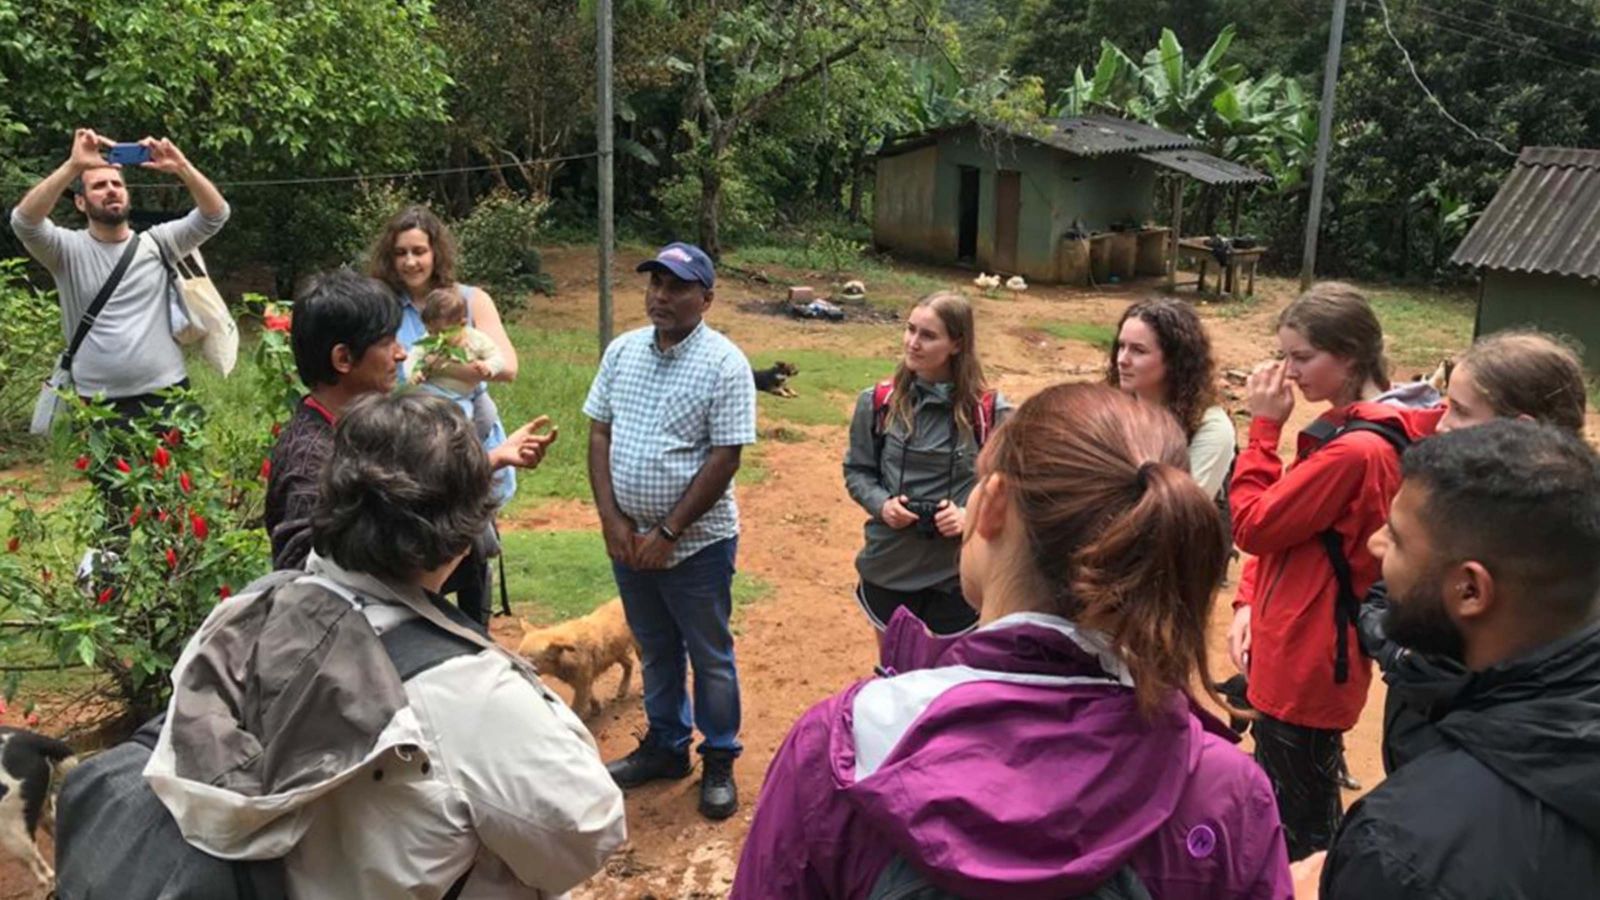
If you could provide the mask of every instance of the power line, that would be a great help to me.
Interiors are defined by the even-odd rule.
[[[1515,153],[1498,141],[1485,137],[1452,115],[1421,78],[1408,51],[1394,33],[1386,0],[1376,0],[1382,13],[1384,29],[1392,42],[1398,48],[1413,79],[1432,103],[1446,119],[1476,139],[1492,145],[1508,156],[1517,157]]]
[[[1430,20],[1426,22],[1427,27],[1473,40],[1504,50],[1519,53],[1582,72],[1593,73],[1600,70],[1574,61],[1551,56],[1529,48],[1494,40],[1481,34],[1461,29],[1442,22]]]
[[[1565,29],[1591,38],[1600,36],[1600,31],[1580,26],[1573,25],[1533,13],[1512,9],[1505,8],[1503,4],[1494,2],[1490,0],[1467,0],[1481,6],[1509,15],[1519,16],[1527,20]]]
[[[1529,41],[1556,52],[1587,57],[1594,62],[1600,62],[1600,55],[1594,52],[1552,43],[1536,36],[1508,28],[1500,28],[1505,33]],[[1456,21],[1467,27],[1477,27],[1483,24],[1477,20],[1441,9],[1417,3],[1414,8],[1421,12]]]
[[[223,181],[214,183],[217,188],[228,188],[340,183],[386,180],[478,172],[510,166],[524,166],[565,162],[596,158],[600,155],[596,151],[587,153],[545,158],[519,160],[503,163],[440,169],[300,178]],[[133,189],[180,189],[183,185],[166,182],[136,183],[127,186]],[[4,187],[25,190],[33,187],[34,183],[23,184],[15,183]]]

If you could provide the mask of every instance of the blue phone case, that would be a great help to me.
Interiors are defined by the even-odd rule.
[[[120,165],[128,165],[144,163],[149,161],[151,157],[149,148],[141,144],[129,143],[121,143],[113,145],[106,153],[105,157],[108,163]]]

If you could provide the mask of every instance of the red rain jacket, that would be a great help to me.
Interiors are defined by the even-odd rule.
[[[1362,656],[1352,620],[1348,637],[1350,672],[1346,683],[1335,683],[1337,581],[1318,534],[1332,527],[1341,536],[1357,596],[1362,596],[1381,575],[1379,562],[1367,549],[1367,539],[1383,525],[1401,480],[1398,452],[1380,434],[1352,431],[1322,445],[1301,432],[1296,460],[1285,471],[1277,452],[1282,425],[1258,417],[1251,422],[1247,444],[1238,459],[1229,492],[1234,539],[1239,549],[1256,557],[1242,575],[1235,606],[1252,605],[1248,699],[1257,709],[1279,720],[1301,726],[1342,731],[1354,727],[1364,704],[1371,676],[1370,660]],[[1375,402],[1360,402],[1327,412],[1322,418],[1337,428],[1353,418],[1401,427],[1413,441],[1433,433],[1443,408],[1413,409]]]

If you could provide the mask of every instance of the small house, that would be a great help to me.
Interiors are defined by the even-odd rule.
[[[1452,257],[1450,262],[1478,269],[1481,276],[1474,337],[1510,327],[1532,327],[1573,337],[1582,344],[1587,368],[1600,371],[1600,150],[1531,147],[1523,149],[1509,176]]]
[[[1024,275],[1029,281],[1079,283],[1095,277],[1165,274],[1174,255],[1174,228],[1152,227],[1159,175],[1175,173],[1211,184],[1236,187],[1267,182],[1268,177],[1199,150],[1195,139],[1141,123],[1104,115],[1067,116],[1034,130],[1004,129],[968,122],[892,142],[877,154],[873,230],[875,245],[899,255],[942,264],[962,264],[992,272]]]

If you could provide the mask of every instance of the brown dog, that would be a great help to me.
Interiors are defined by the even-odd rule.
[[[572,686],[574,690],[572,709],[582,717],[590,717],[600,712],[600,703],[592,697],[593,684],[597,677],[615,665],[622,666],[622,675],[616,699],[626,696],[631,681],[636,644],[626,620],[621,599],[612,599],[585,616],[542,629],[535,629],[524,619],[521,623],[524,635],[517,652],[532,662],[541,674],[554,676]]]

